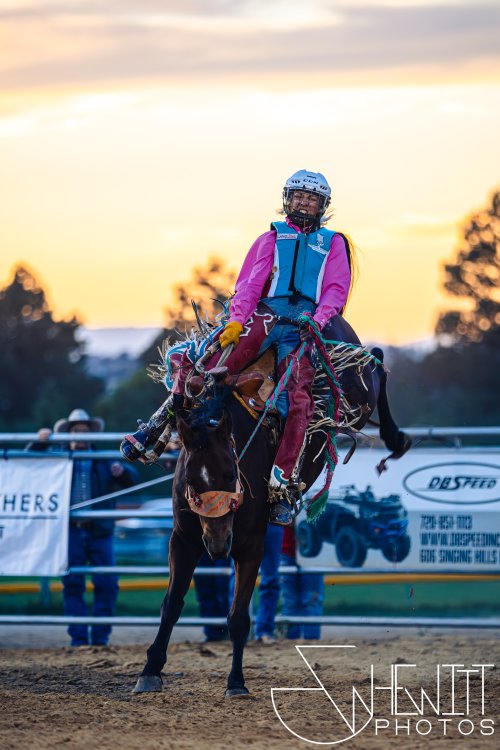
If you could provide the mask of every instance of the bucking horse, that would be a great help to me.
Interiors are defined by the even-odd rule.
[[[249,606],[263,554],[264,538],[269,516],[269,495],[268,480],[277,448],[280,431],[280,417],[270,409],[274,363],[265,355],[238,376],[230,376],[223,366],[204,372],[200,366],[191,382],[187,407],[177,413],[177,429],[182,445],[173,481],[173,507],[174,525],[169,548],[169,585],[161,607],[161,621],[157,635],[147,652],[147,661],[133,692],[156,692],[162,690],[162,671],[167,659],[167,649],[173,628],[180,616],[195,568],[205,549],[213,559],[232,557],[235,570],[235,585],[233,601],[227,620],[229,634],[233,647],[231,668],[228,675],[225,696],[231,698],[248,696],[243,670],[243,655],[250,628]],[[357,433],[366,425],[377,406],[381,437],[394,458],[401,456],[410,446],[409,438],[399,430],[390,413],[386,390],[387,377],[381,350],[365,351],[349,324],[340,316],[336,316],[321,333],[329,351],[330,378],[319,367],[314,386],[316,410],[303,453],[300,475],[304,495],[318,478],[327,462],[333,473],[331,445],[337,433],[351,436],[353,444],[347,458],[352,454]],[[306,508],[312,522],[319,513],[317,499]],[[336,395],[329,389],[332,371],[336,377]]]

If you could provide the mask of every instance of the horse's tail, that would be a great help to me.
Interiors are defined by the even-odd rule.
[[[391,453],[390,458],[399,458],[407,452],[412,444],[411,438],[398,427],[392,416],[389,405],[387,393],[387,373],[381,365],[377,365],[377,372],[380,382],[380,386],[377,401],[377,406],[379,418],[379,430],[380,436]],[[370,352],[382,362],[384,358],[383,352],[379,347],[375,347]]]

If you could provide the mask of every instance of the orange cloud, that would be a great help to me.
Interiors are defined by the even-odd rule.
[[[448,5],[419,4],[410,6],[366,3],[364,7],[347,3],[336,5],[318,2],[265,4],[252,2],[224,4],[208,2],[169,4],[167,13],[163,2],[142,3],[138,12],[136,3],[68,2],[49,2],[40,7],[21,3],[0,5],[2,59],[0,63],[0,83],[4,90],[113,85],[149,80],[161,83],[238,79],[260,82],[273,77],[293,81],[309,75],[309,85],[316,88],[327,75],[334,84],[353,83],[360,75],[380,84],[400,79],[402,72],[409,81],[421,82],[434,75],[440,80],[457,81],[471,75],[500,79],[500,7],[488,2]]]

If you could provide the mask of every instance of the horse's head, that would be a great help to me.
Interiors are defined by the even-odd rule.
[[[242,500],[241,489],[239,485],[237,459],[233,443],[231,419],[225,405],[226,389],[224,383],[226,372],[222,370],[210,373],[211,382],[198,404],[188,411],[178,415],[177,422],[179,434],[186,451],[185,466],[187,495],[191,510],[199,515],[203,533],[203,542],[212,559],[228,557],[231,549],[234,514]]]

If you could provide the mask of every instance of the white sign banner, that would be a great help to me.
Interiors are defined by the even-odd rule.
[[[500,449],[431,449],[417,448],[412,450],[400,459],[387,461],[387,469],[379,478],[374,468],[388,451],[358,449],[347,465],[342,465],[343,453],[336,469],[325,511],[315,524],[306,523],[302,514],[297,520],[297,561],[306,568],[316,566],[372,569],[471,572],[500,572]]]
[[[67,559],[69,510],[72,470],[72,461],[66,458],[37,458],[0,460],[0,576],[58,576],[67,571]]]

